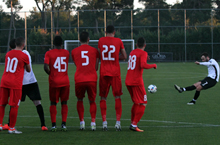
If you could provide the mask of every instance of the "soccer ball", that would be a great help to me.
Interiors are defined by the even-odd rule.
[[[157,92],[157,87],[156,86],[151,84],[151,85],[148,86],[148,92],[153,93]]]

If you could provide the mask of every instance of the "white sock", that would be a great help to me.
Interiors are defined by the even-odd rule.
[[[80,125],[82,124],[86,124],[85,123],[84,121],[80,121]]]
[[[137,125],[130,124],[134,127],[137,127]]]
[[[116,124],[120,124],[120,121],[116,121]]]
[[[91,126],[96,125],[96,123],[95,122],[91,122]]]
[[[183,87],[183,91],[186,91],[185,87],[184,89]]]
[[[107,121],[103,121],[103,124],[107,124]]]

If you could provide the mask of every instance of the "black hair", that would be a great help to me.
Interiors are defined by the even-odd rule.
[[[63,38],[62,40],[61,36],[58,36],[58,35],[54,37],[53,44],[56,46],[61,46],[63,43]]]
[[[139,37],[141,38],[138,38],[137,42],[137,46],[138,48],[142,48],[145,44],[145,39],[143,37]]]
[[[209,57],[209,54],[206,52],[205,52],[200,55],[202,56]]]
[[[115,30],[113,25],[108,25],[106,28],[106,32],[109,33],[113,33]]]
[[[16,48],[16,44],[15,43],[16,39],[12,38],[14,39],[10,40],[9,45],[11,49],[12,49]]]
[[[84,31],[85,32],[81,32],[80,35],[80,42],[84,43],[87,42],[88,38],[89,40],[89,33]]]
[[[16,46],[20,47],[25,43],[25,39],[22,37],[18,37],[17,39],[16,37],[15,44]]]

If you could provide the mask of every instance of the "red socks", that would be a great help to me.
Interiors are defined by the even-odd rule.
[[[101,100],[100,103],[101,114],[103,122],[106,121],[106,112],[107,108],[106,101],[105,100]]]
[[[14,128],[17,120],[18,108],[17,106],[15,107],[12,106],[10,110],[9,118],[10,118],[9,126],[10,128]]]
[[[116,100],[115,98],[115,104],[116,116],[116,120],[119,121],[120,121],[122,113],[122,109],[121,98],[117,98]]]
[[[68,111],[68,107],[67,104],[63,104],[62,103],[61,108],[62,122],[66,122],[67,118]]]
[[[147,106],[141,105],[135,104],[137,105],[134,104],[132,108],[132,110],[135,112],[132,112],[133,116],[133,120],[131,120],[133,125],[137,125],[138,121],[139,122],[143,115],[146,107]]]
[[[84,121],[84,110],[83,101],[77,101],[77,109],[80,121]]]
[[[136,110],[136,109],[138,105],[139,104],[136,104],[134,103],[131,110],[131,124],[133,122]]]
[[[56,105],[51,105],[50,107],[50,111],[51,121],[52,123],[56,123],[56,116],[57,114]],[[11,121],[11,118],[10,119]]]
[[[95,102],[91,102],[90,105],[90,110],[91,118],[91,122],[95,122],[96,117],[97,107]]]
[[[0,106],[0,124],[4,123],[3,122],[4,115],[5,113],[5,106]]]

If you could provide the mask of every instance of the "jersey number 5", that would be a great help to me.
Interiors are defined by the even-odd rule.
[[[128,67],[128,71],[129,69],[134,70],[136,65],[136,55],[131,56],[130,54],[129,56]]]
[[[66,72],[66,69],[67,65],[65,61],[63,61],[67,58],[65,57],[57,57],[57,58],[53,66],[54,66],[55,69],[58,69],[58,72]],[[64,67],[62,70],[61,65],[64,65]]]
[[[111,54],[115,52],[115,46],[114,45],[110,45],[110,47],[109,49],[107,45],[103,45],[104,50],[102,52],[102,58],[103,60],[107,60],[114,61],[115,59],[116,58],[112,58]],[[104,54],[107,53],[108,52],[108,57],[105,57]],[[110,49],[111,49],[109,52],[107,51]]]
[[[18,62],[18,59],[14,57],[14,58],[11,59],[8,57],[7,65],[6,70],[6,72],[9,72],[14,73],[16,70]]]
[[[88,51],[81,51],[81,58],[85,58],[86,60],[86,62],[82,63],[82,66],[85,66],[89,64],[89,57],[86,55],[84,55],[88,53]]]

